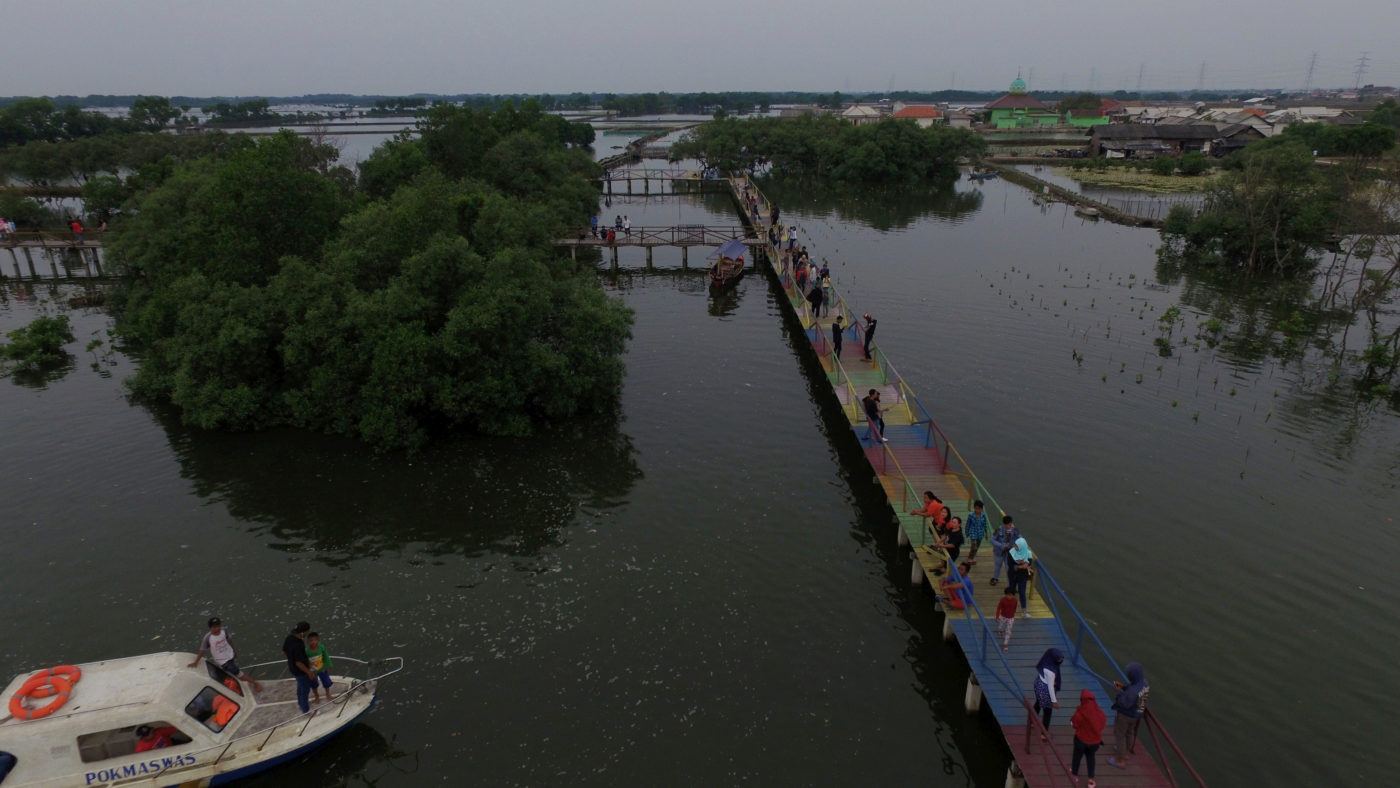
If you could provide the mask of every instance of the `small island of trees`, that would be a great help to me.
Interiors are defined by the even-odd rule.
[[[128,277],[113,297],[118,333],[142,358],[131,384],[138,395],[172,403],[187,423],[204,428],[242,430],[288,425],[355,437],[382,448],[416,447],[447,430],[520,435],[536,425],[594,411],[615,400],[633,314],[625,305],[606,296],[592,274],[557,254],[553,241],[585,222],[597,205],[596,164],[567,140],[587,136],[527,101],[489,111],[438,105],[423,113],[417,139],[405,135],[380,147],[355,173],[336,164],[336,149],[285,132],[256,142],[242,137],[218,152],[159,172],[126,204],[124,220],[111,243],[112,259]]]

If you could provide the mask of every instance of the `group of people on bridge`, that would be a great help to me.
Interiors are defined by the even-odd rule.
[[[1004,653],[1009,652],[1016,618],[1032,618],[1027,597],[1036,572],[1034,555],[1011,515],[1004,515],[998,528],[990,532],[983,500],[974,500],[965,526],[932,490],[924,491],[924,506],[909,513],[925,517],[935,541],[933,546],[947,558],[933,574],[942,577],[940,601],[959,611],[973,605],[973,584],[969,576],[983,542],[991,542],[993,570],[989,585],[999,586],[1004,568],[1007,581],[996,607],[996,633]],[[791,268],[794,284],[810,306],[813,320],[826,315],[833,299],[829,268],[825,262],[818,269],[811,261],[806,249],[797,242],[797,226],[783,226],[776,204],[770,208],[767,236],[770,247],[780,253],[784,269]],[[1138,727],[1145,716],[1150,689],[1141,663],[1129,663],[1125,668],[1126,682],[1114,681],[1114,754],[1107,761],[1114,768],[1125,769],[1135,748]],[[1082,689],[1079,705],[1071,719],[1074,735],[1071,773],[1077,786],[1081,764],[1087,765],[1088,788],[1095,788],[1096,754],[1101,745],[1108,718],[1091,689]],[[1039,714],[1043,726],[1042,741],[1047,741],[1053,710],[1058,708],[1064,652],[1050,647],[1039,659],[1032,685],[1034,693],[1033,710]],[[886,443],[880,390],[871,388],[861,404],[870,427],[865,438],[873,443]],[[743,204],[755,227],[761,227],[760,202],[747,180],[742,185]],[[869,313],[863,314],[864,360],[872,360],[872,343],[878,321]],[[846,328],[840,310],[831,324],[833,352],[839,360]],[[968,547],[967,559],[958,564],[964,545]]]

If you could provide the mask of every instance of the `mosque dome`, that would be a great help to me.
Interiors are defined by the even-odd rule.
[[[1009,89],[1009,93],[1015,95],[1022,95],[1027,93],[1027,86],[1025,81],[1018,76],[1016,79],[1011,82]]]

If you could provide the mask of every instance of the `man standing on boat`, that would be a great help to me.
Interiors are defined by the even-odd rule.
[[[309,695],[317,676],[311,669],[306,651],[304,640],[310,629],[309,622],[301,621],[296,625],[283,644],[283,651],[287,658],[289,671],[296,680],[297,704],[304,714],[310,710]]]
[[[236,652],[229,632],[223,629],[221,618],[213,617],[208,620],[208,631],[204,636],[195,658],[188,666],[192,668],[198,665],[202,657],[207,653],[211,661],[227,673],[251,685],[255,692],[260,691],[260,684],[239,668],[235,660]]]

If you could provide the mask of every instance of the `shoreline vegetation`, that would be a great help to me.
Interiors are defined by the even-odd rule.
[[[1126,189],[1156,193],[1200,193],[1214,181],[1218,171],[1196,176],[1180,175],[1163,175],[1137,169],[1117,167],[1108,167],[1100,169],[1057,166],[1050,170],[1054,174],[1074,180],[1082,184],[1098,187]]]
[[[739,119],[720,117],[689,132],[670,149],[670,160],[697,159],[704,167],[725,171],[756,171],[767,168],[772,176],[842,183],[908,185],[939,180],[954,181],[960,162],[981,160],[987,143],[973,131],[936,126],[922,128],[911,120],[890,120],[858,126],[836,117],[807,115],[793,120],[768,117]]]

